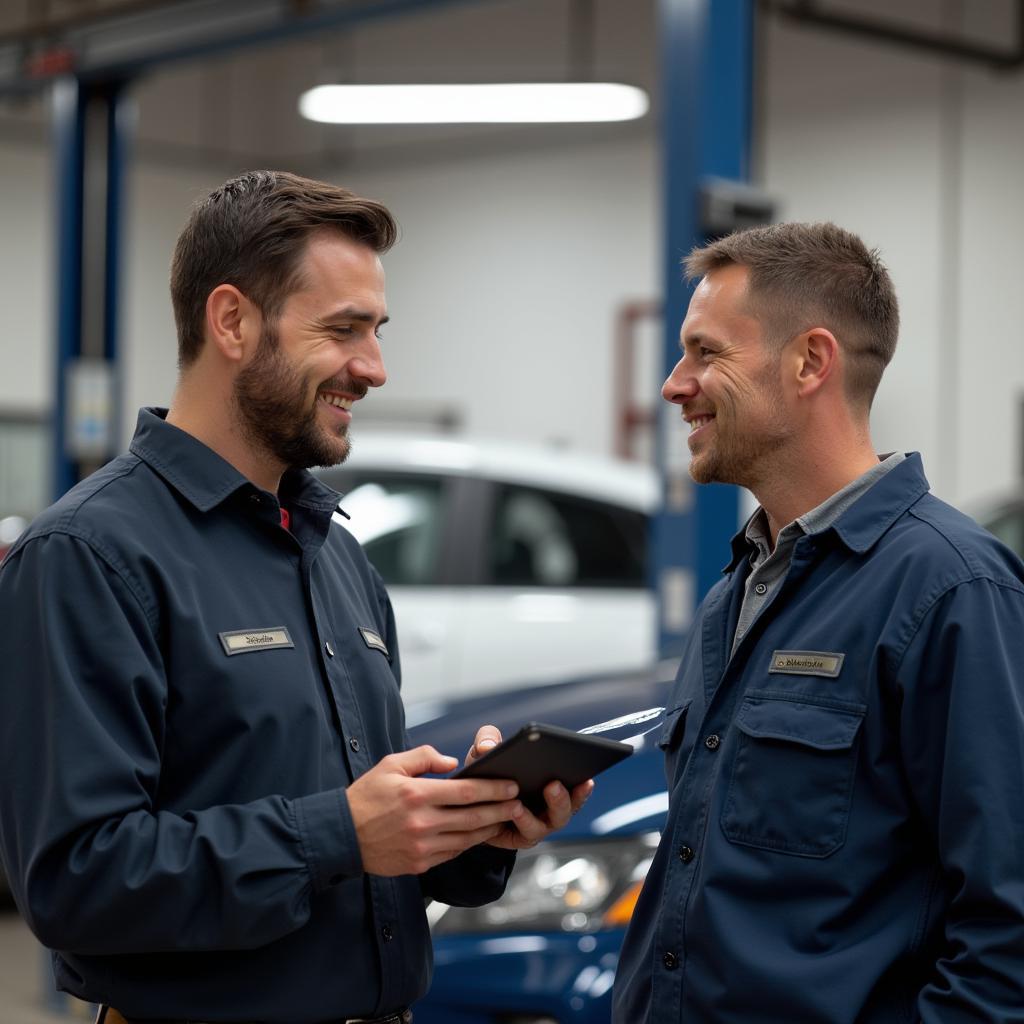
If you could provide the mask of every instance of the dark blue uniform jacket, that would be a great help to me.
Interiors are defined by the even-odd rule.
[[[410,1004],[427,989],[432,962],[423,896],[458,904],[484,903],[502,892],[513,857],[480,847],[422,877],[379,878],[364,874],[345,792],[347,785],[386,755],[407,747],[393,616],[381,580],[349,533],[331,520],[339,496],[306,472],[285,474],[281,489],[293,532],[280,527],[278,497],[260,490],[197,440],[144,409],[130,451],[79,485],[38,518],[0,567],[0,849],[18,904],[36,935],[53,950],[58,985],[85,1000],[109,1002],[129,1016],[298,1023],[379,1013]]]
[[[624,946],[615,991],[616,1024],[898,1024],[1009,1024],[1024,1021],[1024,565],[972,521],[929,494],[919,457],[914,454],[875,484],[828,529],[799,539],[785,583],[729,657],[750,556],[741,533],[734,542],[734,560],[699,610],[687,643],[662,736],[670,793],[669,819]]]

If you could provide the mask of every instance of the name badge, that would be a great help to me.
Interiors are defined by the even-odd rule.
[[[363,627],[359,627],[358,630],[363,640],[367,647],[381,652],[390,660],[390,654],[382,638],[373,630]]]
[[[220,632],[218,636],[226,654],[230,656],[262,650],[285,648],[293,648],[294,646],[286,627],[273,627],[268,629],[241,630]]]
[[[844,653],[808,651],[790,651],[778,650],[773,653],[769,673],[799,674],[834,678],[839,675],[845,657]]]

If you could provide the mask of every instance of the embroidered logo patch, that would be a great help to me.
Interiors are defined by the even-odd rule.
[[[240,630],[220,632],[218,636],[226,654],[230,656],[253,651],[295,647],[286,627],[272,627],[267,629]]]
[[[778,650],[773,653],[769,673],[799,674],[834,678],[839,675],[845,657],[844,653],[808,651],[792,651]]]
[[[390,660],[390,654],[385,644],[379,635],[373,630],[363,627],[359,627],[358,630],[366,646],[372,649],[379,650]]]

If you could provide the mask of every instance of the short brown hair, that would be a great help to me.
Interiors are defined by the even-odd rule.
[[[898,303],[892,281],[876,250],[869,250],[858,236],[829,222],[819,223],[785,223],[740,231],[693,250],[683,263],[688,276],[696,279],[726,265],[739,265],[749,269],[748,299],[751,313],[763,322],[768,343],[780,348],[794,335],[817,325],[833,332],[847,357],[847,395],[850,401],[869,409],[882,376],[895,351],[899,327]]]
[[[381,253],[392,247],[397,237],[397,225],[387,208],[377,201],[359,197],[345,188],[279,171],[258,170],[231,179],[196,204],[176,243],[171,268],[170,288],[177,330],[180,368],[188,367],[198,357],[203,345],[206,301],[211,291],[221,284],[232,284],[259,308],[265,320],[272,321],[279,316],[285,300],[299,285],[299,266],[309,235],[321,230],[334,230]]]

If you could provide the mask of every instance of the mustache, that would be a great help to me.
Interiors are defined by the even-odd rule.
[[[322,383],[318,390],[321,391],[334,391],[343,392],[357,398],[365,397],[369,389],[368,385],[351,378],[333,378]]]

